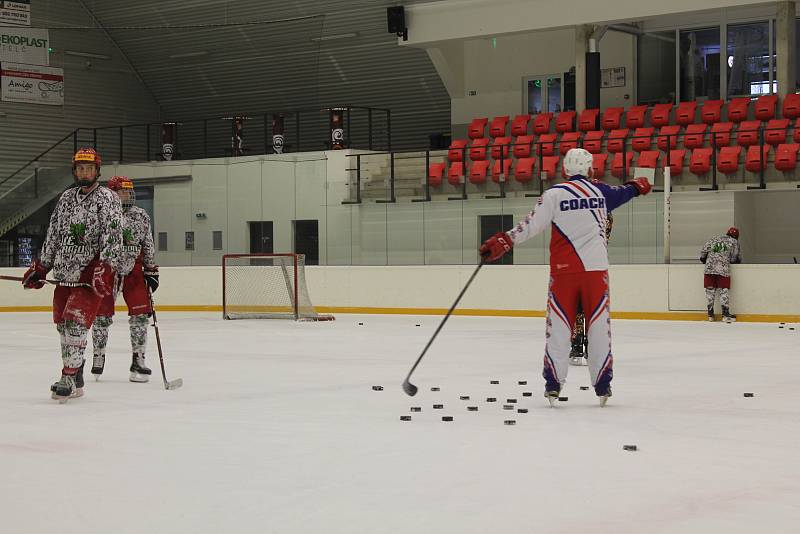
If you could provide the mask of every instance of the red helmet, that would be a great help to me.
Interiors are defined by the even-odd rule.
[[[736,239],[740,238],[739,237],[739,232],[738,228],[734,227],[730,227],[727,232],[727,235]]]
[[[94,148],[88,147],[83,147],[78,150],[74,155],[72,159],[72,164],[74,165],[78,163],[94,163],[98,168],[101,166],[102,160],[100,156]]]
[[[127,189],[131,190],[134,188],[133,183],[128,177],[122,176],[114,176],[109,179],[107,186],[108,188],[114,191],[118,191],[123,189]]]

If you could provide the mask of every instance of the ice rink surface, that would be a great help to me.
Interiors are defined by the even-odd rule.
[[[222,321],[217,313],[164,313],[159,316],[168,377],[185,379],[178,391],[164,391],[152,331],[147,361],[155,374],[148,385],[127,382],[130,359],[126,317],[120,314],[112,328],[106,372],[98,383],[87,372],[86,395],[61,406],[49,398],[49,387],[60,371],[58,337],[47,313],[0,314],[0,460],[0,530],[4,533],[193,533],[650,533],[795,533],[800,519],[800,416],[796,394],[800,376],[800,331],[769,324],[633,321],[613,321],[615,365],[614,397],[601,409],[592,391],[579,390],[589,382],[586,367],[572,367],[563,394],[570,398],[551,409],[542,396],[543,319],[453,317],[448,323],[411,380],[421,388],[416,398],[406,397],[399,385],[442,317],[340,315],[333,324],[262,320]],[[502,410],[506,398],[516,398],[526,414]],[[637,452],[622,450],[633,443]]]

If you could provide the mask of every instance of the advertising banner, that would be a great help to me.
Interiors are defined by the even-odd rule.
[[[64,105],[64,80],[63,69],[42,66],[3,62],[0,66],[0,84],[2,84],[2,101],[9,102],[21,102],[51,105]]]
[[[17,28],[0,26],[0,62],[12,62],[37,65],[49,65],[49,31],[45,29]]]

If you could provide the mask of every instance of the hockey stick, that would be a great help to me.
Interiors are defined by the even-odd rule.
[[[0,275],[0,280],[4,280],[20,282],[24,281],[24,277],[11,276],[7,275]],[[47,279],[43,282],[54,285],[58,285],[59,281]],[[81,283],[79,286],[88,286],[88,284]]]
[[[402,385],[403,389],[407,395],[414,396],[419,388],[410,382],[411,376],[444,325],[451,315],[472,282],[485,263],[483,258],[463,288],[455,301],[443,319],[418,358],[412,367]]]
[[[159,354],[160,364],[165,390],[172,390],[180,388],[183,384],[182,378],[178,378],[172,381],[168,381],[166,376],[163,355],[156,313],[152,295],[152,292],[148,286],[148,294],[153,317],[153,325],[156,335],[157,346]]]

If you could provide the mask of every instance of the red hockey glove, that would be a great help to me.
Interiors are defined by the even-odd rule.
[[[483,243],[479,250],[481,256],[485,262],[493,262],[498,260],[513,248],[513,240],[504,232],[498,232]]]
[[[144,277],[145,281],[149,287],[151,293],[155,293],[159,286],[159,273],[157,264],[152,266],[144,268]]]
[[[114,272],[110,265],[104,262],[96,264],[93,271],[90,284],[91,288],[98,296],[102,298],[112,294],[114,279]]]
[[[634,186],[637,190],[639,195],[645,195],[649,193],[652,187],[647,178],[643,177],[639,177],[629,181],[625,182],[625,185],[630,185]]]
[[[25,289],[41,289],[45,284],[45,278],[50,269],[43,266],[38,260],[35,260],[24,274],[22,284]]]

